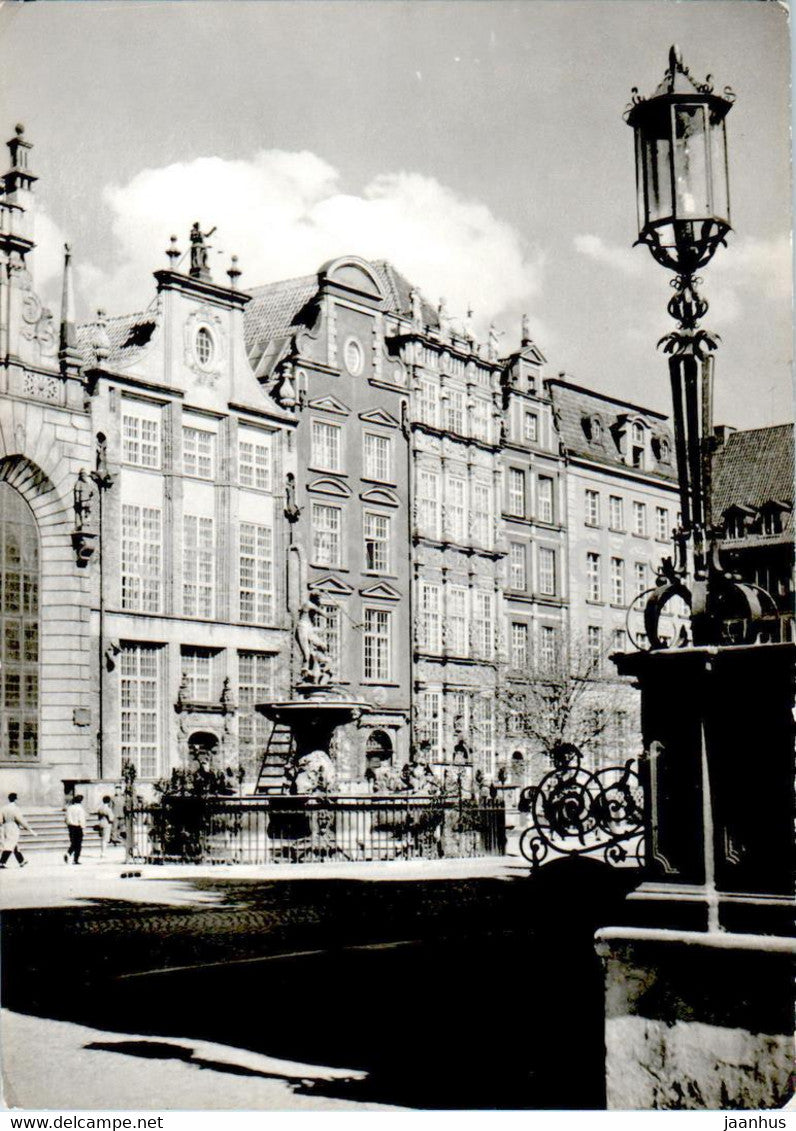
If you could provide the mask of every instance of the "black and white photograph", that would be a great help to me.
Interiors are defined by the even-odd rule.
[[[133,1127],[165,1127],[181,1112],[321,1113],[717,1112],[716,1127],[785,1127],[792,1088],[794,631],[790,10],[779,0],[6,0],[0,6],[0,375],[0,1104],[6,1113],[131,1113]]]

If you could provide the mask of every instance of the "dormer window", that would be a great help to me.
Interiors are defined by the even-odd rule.
[[[749,507],[732,506],[725,511],[723,515],[725,526],[725,534],[728,539],[741,539],[745,537],[747,533],[747,525],[754,512]]]
[[[782,519],[783,511],[789,509],[787,505],[773,500],[762,505],[759,509],[760,530],[762,534],[771,536],[782,533],[783,525]]]
[[[592,444],[596,446],[603,446],[603,426],[601,418],[596,415],[589,418],[588,425],[589,437]]]
[[[645,463],[645,440],[644,429],[642,425],[636,422],[631,425],[631,463],[634,468],[643,468]]]
[[[671,446],[669,440],[663,436],[659,441],[658,448],[659,462],[666,464],[671,464]]]

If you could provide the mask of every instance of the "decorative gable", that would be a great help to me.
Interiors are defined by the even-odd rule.
[[[353,588],[349,585],[340,579],[331,575],[327,575],[309,583],[308,588],[311,591],[318,591],[332,596],[347,597],[353,593]]]
[[[399,422],[392,415],[381,409],[377,409],[359,414],[359,419],[366,423],[380,425],[386,427],[395,428],[399,428]]]
[[[348,485],[338,480],[324,476],[316,479],[309,483],[307,490],[311,492],[335,496],[339,498],[350,498],[352,493]]]
[[[397,495],[389,489],[376,487],[363,491],[360,495],[361,501],[369,503],[384,506],[397,507],[401,504]]]
[[[308,402],[311,409],[321,410],[343,416],[350,416],[350,409],[336,398],[332,396],[325,396]]]
[[[369,599],[378,599],[394,601],[398,601],[402,599],[402,594],[392,586],[386,582],[379,582],[375,584],[360,590],[361,597]]]

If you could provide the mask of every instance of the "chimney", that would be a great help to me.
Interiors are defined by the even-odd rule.
[[[730,435],[737,430],[734,426],[726,425],[716,425],[714,428],[715,447],[719,447],[723,446]]]

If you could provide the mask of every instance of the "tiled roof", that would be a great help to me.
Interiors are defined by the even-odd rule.
[[[731,433],[716,453],[714,460],[713,489],[713,511],[717,519],[731,506],[758,508],[765,503],[774,500],[792,505],[794,482],[794,437],[792,424],[785,424]]]
[[[111,367],[123,367],[129,365],[149,344],[157,326],[157,319],[153,312],[138,312],[128,315],[106,318],[104,328],[109,344],[109,353],[104,363]],[[78,343],[87,363],[93,364],[95,360],[95,345],[97,336],[101,331],[101,324],[95,321],[89,323],[79,324],[76,328]]]
[[[628,466],[618,444],[618,432],[627,417],[641,417],[650,425],[652,440],[664,439],[668,441],[671,458],[670,463],[662,463],[653,456],[652,466],[645,469],[674,482],[677,475],[673,439],[667,418],[658,412],[602,395],[560,380],[552,380],[547,383],[551,393],[561,442],[568,455],[581,457],[597,463],[624,468]],[[600,438],[595,437],[595,420],[599,423]]]
[[[394,313],[410,319],[412,313],[410,293],[415,287],[387,261],[374,261],[370,264],[376,272],[387,295],[385,309]],[[421,293],[421,303],[424,321],[426,325],[434,328],[439,328],[438,312]]]

